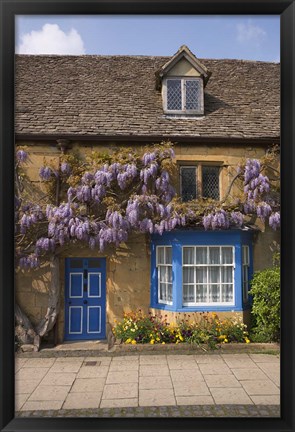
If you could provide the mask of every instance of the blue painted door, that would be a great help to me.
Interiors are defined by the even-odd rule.
[[[106,258],[66,258],[65,297],[65,340],[91,340],[104,339],[106,336]]]

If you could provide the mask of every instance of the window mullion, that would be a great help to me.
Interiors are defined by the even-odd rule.
[[[185,81],[183,78],[181,81],[182,86],[181,84],[182,96],[182,111],[185,111],[186,99],[186,94]]]

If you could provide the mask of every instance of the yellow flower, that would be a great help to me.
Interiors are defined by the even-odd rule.
[[[227,343],[228,341],[227,337],[226,339],[225,337],[224,342]]]
[[[245,342],[248,343],[250,343],[250,340],[247,338],[245,338]]]
[[[131,343],[131,344],[135,345],[133,344],[136,344],[136,340],[132,340]]]
[[[158,337],[155,339],[158,341],[160,341],[160,338]]]
[[[153,340],[152,338],[150,341],[150,344],[154,344],[155,342],[154,338]]]
[[[165,344],[164,340],[162,343],[163,344]]]
[[[124,342],[127,344],[131,342],[131,339],[129,338]]]

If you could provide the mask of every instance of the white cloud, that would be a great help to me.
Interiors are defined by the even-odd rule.
[[[237,24],[237,38],[238,42],[243,43],[253,43],[257,46],[260,46],[262,41],[266,38],[267,34],[262,28],[254,24],[253,24],[251,20],[250,20],[245,24],[246,23],[241,23]]]
[[[85,54],[85,50],[83,40],[77,30],[73,28],[67,33],[61,30],[57,24],[51,24],[47,23],[38,31],[32,31],[23,35],[20,37],[21,41],[20,45],[16,48],[16,52],[20,54],[49,54],[72,55],[76,55]]]

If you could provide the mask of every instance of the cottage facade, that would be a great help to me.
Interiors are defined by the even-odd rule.
[[[173,142],[178,171],[174,185],[184,201],[201,196],[222,200],[231,181],[233,171],[243,158],[261,158],[270,146],[279,143],[279,65],[274,63],[233,60],[200,60],[184,45],[173,57],[119,56],[16,56],[16,145],[27,147],[31,157],[26,171],[36,188],[40,186],[38,171],[44,159],[58,159],[61,150],[69,152],[78,147],[84,154],[94,149],[108,152],[124,146],[140,149],[149,144],[168,140]],[[186,312],[192,316],[203,311],[216,311],[221,316],[237,312],[248,322],[250,306],[248,292],[250,279],[254,271],[272,265],[272,245],[279,240],[279,234],[266,229],[263,233],[249,229],[220,231],[206,231],[198,229],[175,230],[158,235],[131,234],[128,242],[116,247],[108,247],[103,254],[79,247],[66,248],[60,255],[61,307],[55,331],[56,341],[105,338],[114,320],[122,318],[124,312],[139,309],[167,314],[169,321]],[[46,265],[31,273],[17,273],[16,299],[35,324],[47,310],[50,273]]]

